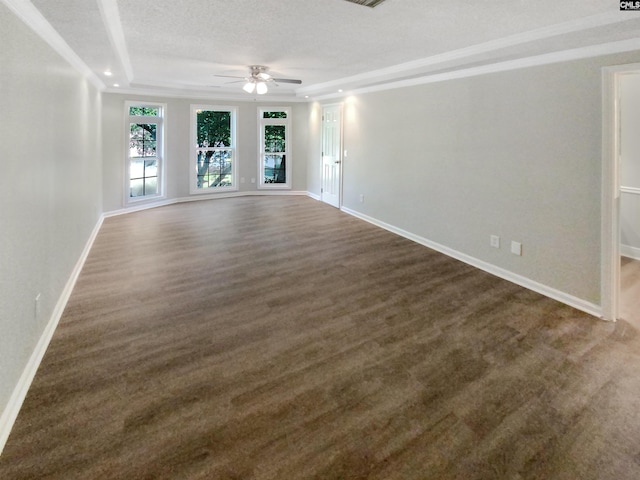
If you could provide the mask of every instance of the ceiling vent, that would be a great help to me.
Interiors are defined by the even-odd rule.
[[[373,8],[380,4],[386,0],[345,0],[356,4],[357,4]]]

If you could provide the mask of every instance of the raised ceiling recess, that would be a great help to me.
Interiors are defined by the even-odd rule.
[[[345,0],[347,1],[372,8],[384,2],[386,0]]]

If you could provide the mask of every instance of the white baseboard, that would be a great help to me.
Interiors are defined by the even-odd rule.
[[[536,292],[599,318],[602,318],[602,310],[600,306],[542,284],[523,276],[514,273],[432,241],[386,223],[346,207],[340,209],[346,213],[413,241],[501,278]]]
[[[124,208],[103,213],[104,218],[116,216],[150,209],[174,204],[177,203],[177,199],[172,199],[168,200],[163,200],[141,204],[134,204]]]
[[[321,201],[321,196],[311,192],[307,192],[306,194],[311,198],[318,201]]]
[[[0,454],[1,454],[29,389],[59,322],[76,282],[104,220],[104,214],[98,220],[66,284],[55,306],[51,316],[15,387],[6,407],[0,416]]]
[[[249,196],[304,196],[311,195],[306,191],[278,190],[262,190],[258,191],[236,192],[231,192],[211,194],[200,194],[187,197],[181,197],[173,199],[169,199],[137,205],[133,205],[125,208],[106,212],[104,215],[105,218],[165,206],[174,204],[227,198],[231,198]]]
[[[620,253],[621,255],[635,260],[639,260],[640,262],[640,248],[628,246],[629,245],[620,245]]]

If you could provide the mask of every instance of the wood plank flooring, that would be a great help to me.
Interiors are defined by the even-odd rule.
[[[301,197],[248,197],[174,205],[105,220],[0,460],[1,479],[514,479],[639,479],[640,471],[640,335],[629,322],[606,323],[349,216],[316,201]]]
[[[621,281],[620,316],[634,325],[635,327],[640,328],[640,261],[625,257],[621,257]]]

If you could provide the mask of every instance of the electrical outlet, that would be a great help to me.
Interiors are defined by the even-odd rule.
[[[245,177],[241,177],[240,179],[240,183],[243,184],[245,183]]]
[[[360,203],[364,203],[364,196],[365,195],[361,194],[360,193],[359,198]]]
[[[500,237],[496,235],[491,235],[490,238],[490,246],[494,248],[500,248]]]
[[[251,178],[251,183],[254,184],[256,183],[256,179],[255,178]]]
[[[512,241],[511,244],[511,253],[515,255],[521,256],[522,254],[522,244],[518,242],[514,241]]]

